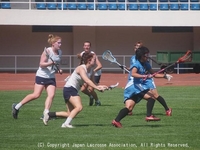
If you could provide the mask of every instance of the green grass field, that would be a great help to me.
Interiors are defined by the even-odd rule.
[[[142,100],[134,109],[132,116],[126,116],[121,122],[124,128],[116,128],[111,125],[111,121],[116,117],[120,109],[124,107],[123,100],[123,91],[121,88],[117,88],[111,91],[107,91],[103,93],[98,93],[103,106],[98,107],[94,106],[88,106],[88,97],[80,93],[81,94],[84,108],[82,112],[71,122],[75,128],[71,129],[65,129],[61,128],[61,124],[66,120],[62,118],[48,121],[48,126],[44,126],[42,120],[39,119],[42,115],[46,93],[45,93],[37,100],[29,103],[20,109],[19,115],[17,120],[13,119],[11,113],[11,104],[19,101],[27,94],[31,91],[0,91],[0,98],[1,103],[0,108],[1,112],[0,119],[1,134],[0,145],[0,149],[5,150],[20,150],[53,149],[62,150],[60,149],[71,150],[81,149],[84,150],[130,150],[134,149],[139,150],[152,150],[156,149],[167,150],[200,150],[200,101],[199,96],[200,86],[195,86],[193,87],[158,87],[158,91],[165,99],[170,107],[173,108],[173,116],[169,117],[165,116],[164,108],[156,101],[153,112],[156,116],[161,118],[161,121],[157,122],[147,122],[144,120],[146,111],[146,101]],[[63,98],[62,97],[62,89],[58,89],[52,106],[51,111],[57,111],[66,110]]]

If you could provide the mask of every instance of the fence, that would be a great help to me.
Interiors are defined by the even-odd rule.
[[[0,72],[12,72],[16,74],[16,73],[23,72],[35,72],[38,68],[40,59],[40,55],[0,55]],[[77,59],[77,55],[64,55],[62,56],[61,67],[65,73],[66,72],[72,73],[72,72],[79,63],[79,60]],[[125,73],[125,71],[120,69],[115,63],[111,63],[102,59],[102,58],[99,54],[98,57],[103,66],[102,72],[103,71],[104,72]],[[127,66],[129,66],[130,62],[130,59],[132,55],[115,55],[116,58],[118,62]],[[173,67],[173,73],[175,69],[177,74],[181,73],[184,71],[183,70],[187,72],[192,69],[193,69],[193,66],[187,67],[188,66],[183,66],[178,64],[177,66]],[[150,60],[150,63],[153,69],[155,70],[159,70],[161,66]],[[156,55],[151,55],[150,57],[156,60]],[[167,65],[169,64],[164,64]]]

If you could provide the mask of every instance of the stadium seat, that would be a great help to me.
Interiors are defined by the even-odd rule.
[[[46,0],[47,4],[46,2],[47,7],[46,5],[47,9],[52,10],[56,10],[57,8],[56,3],[53,3],[56,1],[52,0]]]
[[[1,8],[4,9],[11,9],[11,7],[10,3],[6,2],[7,3],[1,3]]]
[[[179,10],[179,4],[177,3],[171,3],[170,6],[170,10]]]
[[[138,4],[134,3],[136,4],[128,4],[128,9],[131,10],[138,10]]]
[[[149,0],[149,2],[157,2],[157,0]]]
[[[109,2],[116,2],[116,0],[106,0]]]
[[[118,2],[125,2],[125,0],[118,0]]]
[[[200,10],[200,4],[198,3],[194,3],[196,4],[190,4],[190,9],[193,10]]]
[[[142,10],[148,10],[149,8],[148,9],[148,4],[146,3],[142,4],[144,3],[140,3],[139,5],[139,9]]]
[[[140,2],[147,2],[147,0],[137,0]]]
[[[81,3],[77,5],[77,8],[80,10],[87,10],[87,6],[86,3]]]
[[[36,4],[36,8],[40,10],[45,10],[46,8],[46,3],[44,3],[44,0],[35,0]]]
[[[62,0],[57,0],[58,3],[57,4],[58,9],[63,10],[61,9],[66,10],[67,9],[67,5],[65,0],[63,1],[63,5],[62,3]]]
[[[171,2],[178,2],[178,0],[168,0]]]
[[[118,9],[121,10],[125,10],[126,8],[126,4],[122,3],[120,4],[118,4]]]
[[[106,2],[106,0],[96,0],[99,2]]]
[[[137,0],[128,0],[128,2],[137,2]]]
[[[77,6],[76,3],[68,3],[67,5],[67,9],[72,10],[77,10]]]
[[[94,8],[95,5],[92,3],[91,3],[87,4],[88,11],[89,10],[95,10],[95,6]]]
[[[100,3],[98,4],[97,5],[98,9],[101,10],[107,10],[108,8],[107,9],[107,4],[105,3]]]
[[[168,0],[158,0],[161,2],[168,2]]]
[[[111,10],[117,10],[118,8],[116,3],[109,3],[108,5],[108,9]]]
[[[169,10],[169,6],[166,2],[165,4],[159,4],[159,9],[162,10]]]
[[[180,9],[183,10],[188,10],[188,4],[183,3],[181,4],[180,5]]]
[[[199,2],[199,0],[190,0],[190,2]]]
[[[149,7],[149,9],[152,10],[157,10],[157,4],[153,3],[155,4],[151,4],[150,2]]]

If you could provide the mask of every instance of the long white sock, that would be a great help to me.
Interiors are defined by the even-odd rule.
[[[43,113],[47,114],[48,112],[49,114],[49,110],[47,109],[45,109]]]
[[[15,109],[19,110],[22,106],[21,102],[19,103],[15,106]]]
[[[72,119],[71,117],[68,117],[64,123],[64,124],[69,125],[71,123]]]

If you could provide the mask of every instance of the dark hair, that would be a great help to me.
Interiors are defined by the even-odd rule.
[[[146,47],[143,46],[139,48],[136,50],[136,60],[139,60],[143,57],[141,56],[146,56],[144,55],[149,53],[149,49]]]
[[[90,41],[85,41],[84,44],[87,43],[89,43],[91,48],[91,43]]]
[[[80,65],[85,64],[87,64],[93,57],[94,53],[83,53],[82,57],[81,58]]]

